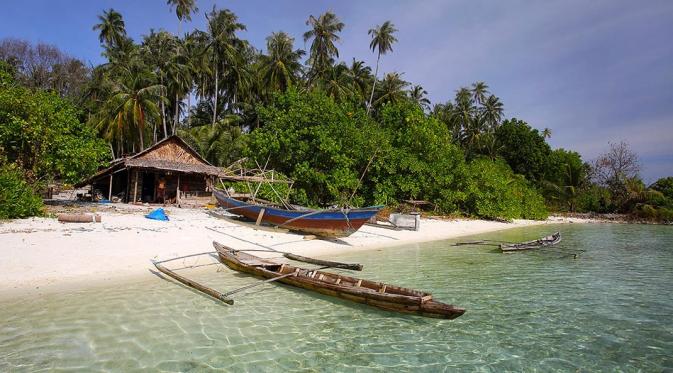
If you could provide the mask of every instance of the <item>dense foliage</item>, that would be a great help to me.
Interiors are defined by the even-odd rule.
[[[35,193],[34,189],[24,180],[23,172],[14,165],[0,163],[0,219],[6,219],[21,218],[38,215],[42,214],[43,205],[41,197]]]
[[[406,200],[425,200],[434,204],[438,213],[464,213],[485,218],[545,218],[547,213],[541,196],[523,177],[514,175],[507,164],[486,159],[479,159],[466,163],[462,150],[451,142],[452,134],[440,121],[424,113],[420,106],[410,101],[386,105],[380,110],[380,123],[373,123],[364,110],[344,103],[339,104],[322,93],[302,93],[292,90],[286,93],[278,95],[272,104],[260,108],[259,114],[264,126],[251,133],[247,155],[269,166],[286,174],[297,181],[294,197],[298,202],[313,205],[348,204],[379,204],[394,205]],[[359,178],[366,175],[361,185]],[[356,198],[350,197],[357,190]]]
[[[465,210],[479,217],[509,219],[517,218],[542,219],[547,218],[547,211],[543,199],[537,191],[529,185],[528,181],[520,175],[515,175],[507,164],[501,161],[493,161],[481,158],[472,161],[468,166],[467,181],[464,188],[466,195]]]
[[[509,120],[505,120],[502,124],[495,132],[495,139],[499,155],[505,159],[515,173],[523,175],[528,179],[534,181],[538,181],[542,180],[549,158],[551,149],[537,130],[530,127],[526,122],[514,118]]]
[[[67,182],[75,182],[94,172],[109,156],[109,149],[103,140],[97,137],[94,131],[79,120],[77,111],[72,104],[52,92],[34,91],[18,85],[5,74],[0,84],[0,151],[5,159],[21,168],[29,180],[45,182],[58,178]]]
[[[323,94],[317,92],[305,94],[292,90],[285,94],[278,95],[272,104],[259,108],[259,118],[265,125],[250,134],[248,155],[263,164],[268,161],[268,167],[287,175],[296,181],[294,197],[298,203],[317,205],[337,203],[348,203],[351,195],[358,186],[359,170],[364,169],[370,157],[376,150],[378,146],[385,146],[381,131],[369,119],[362,108],[357,108],[345,103],[339,104]]]

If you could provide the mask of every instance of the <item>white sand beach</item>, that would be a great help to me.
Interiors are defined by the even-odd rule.
[[[3,285],[0,291],[0,296],[38,294],[67,287],[84,287],[107,281],[149,276],[154,268],[151,260],[161,260],[198,253],[213,251],[212,240],[237,248],[259,248],[256,244],[267,246],[279,250],[315,257],[327,258],[331,255],[347,251],[372,249],[426,241],[431,241],[531,225],[564,222],[569,219],[554,218],[544,222],[520,220],[509,223],[478,220],[448,220],[423,219],[419,231],[397,231],[365,225],[351,236],[337,241],[314,239],[308,240],[297,234],[258,229],[209,215],[206,209],[165,208],[171,219],[167,222],[145,219],[144,214],[151,210],[147,206],[114,205],[96,207],[102,216],[102,223],[60,223],[54,218],[34,218],[0,222],[0,281]],[[202,264],[216,261],[212,256],[203,255],[185,260],[186,265]]]

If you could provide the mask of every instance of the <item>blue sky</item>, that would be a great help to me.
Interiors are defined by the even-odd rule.
[[[295,37],[297,47],[305,48],[301,35],[307,28],[305,22],[309,15],[331,10],[346,24],[339,47],[341,59],[349,61],[354,57],[373,64],[375,57],[368,48],[368,29],[390,19],[400,31],[393,53],[383,57],[381,70],[403,72],[405,79],[426,88],[433,103],[452,98],[458,87],[483,79],[504,103],[507,117],[517,117],[540,129],[549,127],[552,131],[551,145],[579,151],[587,161],[606,150],[609,142],[627,141],[640,156],[643,164],[642,176],[648,183],[673,173],[673,1],[664,0],[638,1],[609,0],[489,1],[401,1],[383,0],[361,1],[238,1],[197,0],[199,11],[185,28],[205,28],[204,14],[216,3],[218,7],[232,9],[249,29],[241,34],[259,48],[264,48],[266,37],[273,31],[286,31]],[[94,64],[102,62],[97,34],[91,29],[101,11],[112,7],[123,14],[130,35],[137,40],[152,28],[177,32],[177,20],[163,0],[24,0],[3,2],[0,26],[0,38],[13,37],[53,44],[72,55]]]

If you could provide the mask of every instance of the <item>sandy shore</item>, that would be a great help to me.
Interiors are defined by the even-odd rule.
[[[301,235],[265,230],[260,230],[209,215],[205,209],[166,208],[171,220],[167,222],[149,220],[143,216],[150,208],[122,205],[99,207],[103,223],[63,224],[52,218],[31,218],[0,223],[0,296],[39,294],[65,287],[84,287],[106,281],[151,276],[152,260],[160,260],[213,250],[211,241],[216,240],[226,245],[239,248],[259,248],[255,243],[276,249],[316,257],[327,257],[337,253],[443,239],[545,223],[533,221],[517,221],[510,223],[476,220],[446,220],[422,219],[420,231],[398,231],[369,226],[365,226],[349,237],[337,241],[307,240]],[[216,260],[206,255],[190,259],[182,264],[192,265],[205,263]],[[570,219],[551,218],[547,223],[566,222]]]

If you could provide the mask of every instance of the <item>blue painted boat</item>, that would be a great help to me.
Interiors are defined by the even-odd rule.
[[[221,207],[233,214],[245,217],[251,220],[266,223],[274,226],[286,228],[291,230],[323,237],[346,237],[355,232],[372,217],[377,214],[383,206],[375,206],[363,208],[313,210],[315,209],[290,210],[249,201],[243,201],[230,197],[226,192],[216,189],[213,193]]]

